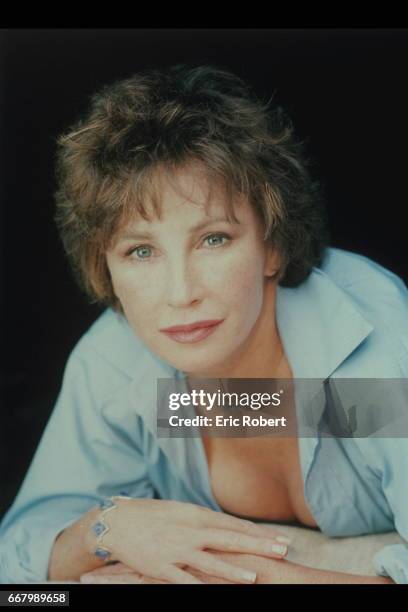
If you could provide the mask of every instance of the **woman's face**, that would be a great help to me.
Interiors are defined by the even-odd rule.
[[[219,369],[240,361],[263,307],[265,282],[278,268],[278,256],[262,240],[263,229],[251,205],[243,198],[236,202],[234,207],[239,223],[227,222],[225,212],[225,196],[222,186],[211,185],[210,206],[206,206],[209,189],[208,181],[196,166],[186,166],[177,170],[174,180],[170,183],[164,174],[158,175],[162,214],[160,219],[145,220],[139,215],[119,233],[114,245],[106,254],[115,294],[120,301],[128,322],[136,334],[153,353],[179,370],[200,376],[216,376]],[[209,335],[195,342],[181,342],[163,332],[162,328],[193,323],[204,320],[222,320]]]

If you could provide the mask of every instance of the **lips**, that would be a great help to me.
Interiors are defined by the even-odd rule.
[[[202,321],[187,325],[174,326],[169,328],[165,328],[160,330],[173,340],[182,343],[192,343],[200,341],[207,337],[216,330],[223,320],[209,320],[205,321]]]
[[[167,332],[179,332],[183,331],[188,332],[200,327],[208,327],[219,323],[223,320],[203,320],[199,321],[189,324],[172,326],[160,329],[160,331]]]

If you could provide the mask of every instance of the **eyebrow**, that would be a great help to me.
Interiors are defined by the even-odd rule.
[[[134,239],[151,239],[155,236],[149,232],[140,232],[129,230],[119,236],[119,241]],[[228,219],[224,217],[215,217],[210,219],[206,219],[200,222],[189,228],[188,233],[193,233],[211,224],[218,222],[225,222],[230,223]]]

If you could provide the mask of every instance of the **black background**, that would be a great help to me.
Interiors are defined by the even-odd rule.
[[[2,273],[1,296],[3,331],[2,338],[2,373],[0,515],[8,508],[18,490],[58,394],[65,362],[75,343],[102,310],[88,304],[72,280],[53,222],[54,163],[55,139],[85,109],[90,95],[105,83],[128,76],[147,66],[162,66],[180,62],[209,63],[226,67],[246,79],[260,96],[273,99],[289,111],[299,137],[308,139],[308,151],[318,163],[319,173],[325,180],[333,246],[364,254],[408,280],[404,215],[407,207],[408,85],[406,74],[408,51],[408,30],[350,29],[229,29],[97,29],[1,30],[0,116],[1,126],[1,257]]]

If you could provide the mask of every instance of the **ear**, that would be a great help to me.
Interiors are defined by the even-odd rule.
[[[265,255],[264,272],[264,276],[270,278],[277,276],[281,265],[281,257],[277,249],[269,244],[265,246]]]

